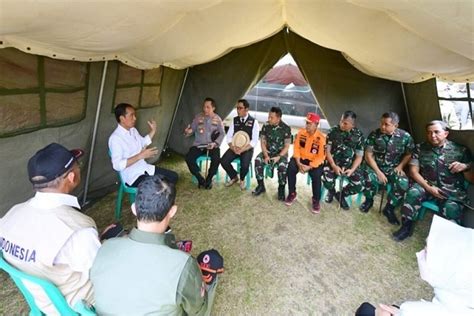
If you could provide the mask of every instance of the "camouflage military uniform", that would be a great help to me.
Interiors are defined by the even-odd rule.
[[[431,185],[439,188],[450,197],[462,201],[467,201],[467,194],[464,185],[464,177],[462,172],[456,173],[451,173],[449,169],[449,165],[456,161],[463,163],[471,163],[472,159],[470,151],[465,147],[450,141],[446,140],[445,146],[433,147],[430,143],[426,142],[417,145],[412,155],[411,165],[419,166],[421,176]],[[441,214],[449,219],[459,220],[462,213],[462,205],[450,199],[442,200],[437,199],[425,191],[423,187],[416,182],[407,192],[405,196],[405,201],[402,208],[402,214],[410,220],[416,220],[422,202],[428,200],[435,200],[440,207]]]
[[[291,143],[291,130],[289,126],[282,121],[278,125],[274,126],[267,123],[263,126],[260,132],[260,138],[266,141],[266,145],[268,152],[270,158],[278,156],[285,145]],[[283,156],[280,156],[280,160],[275,164],[271,162],[269,163],[270,173],[271,177],[273,174],[273,169],[277,166],[278,176],[278,181],[279,185],[286,185],[286,175],[288,159],[287,155]],[[264,170],[265,166],[263,153],[259,153],[255,159],[255,172],[257,180],[263,180],[264,176]]]
[[[364,150],[364,137],[362,133],[358,128],[354,128],[347,132],[341,130],[338,126],[334,126],[329,132],[327,139],[327,146],[330,146],[330,151],[336,165],[342,168],[350,169],[356,156],[363,156]],[[360,168],[357,168],[349,178],[349,184],[344,187],[344,192],[346,196],[361,192],[363,188],[363,173]],[[323,184],[328,191],[335,191],[335,183],[336,175],[327,161],[323,170]]]
[[[396,128],[392,135],[388,135],[384,134],[378,129],[370,133],[366,141],[366,151],[372,152],[378,167],[386,176],[391,189],[388,193],[387,198],[388,203],[392,206],[397,207],[400,203],[409,185],[409,181],[407,176],[398,176],[394,170],[400,163],[405,155],[411,153],[414,148],[414,144],[413,139],[409,133],[401,129]],[[379,185],[378,178],[374,170],[366,163],[364,165],[364,174],[365,188],[364,195],[369,199],[373,199]]]

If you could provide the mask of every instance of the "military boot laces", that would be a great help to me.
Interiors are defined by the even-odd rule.
[[[402,218],[402,227],[398,230],[392,234],[394,240],[399,242],[404,240],[409,237],[413,234],[414,227],[414,223],[413,221],[408,219]]]
[[[395,208],[391,205],[387,203],[383,210],[383,214],[385,215],[388,220],[389,223],[393,225],[400,225],[400,223],[395,214]]]
[[[370,199],[366,198],[366,200],[361,204],[360,209],[362,212],[367,213],[373,205],[374,202],[373,199]]]

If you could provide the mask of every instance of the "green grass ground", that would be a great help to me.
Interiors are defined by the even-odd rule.
[[[225,273],[221,276],[213,310],[213,315],[352,315],[362,301],[383,302],[399,304],[405,300],[432,299],[432,289],[419,278],[415,252],[423,248],[431,220],[431,214],[415,227],[415,235],[402,243],[396,243],[389,236],[397,227],[389,225],[384,217],[378,213],[378,199],[375,207],[367,214],[361,213],[354,204],[349,212],[338,209],[336,204],[322,204],[321,214],[315,215],[310,212],[311,189],[306,184],[305,176],[299,175],[297,186],[298,201],[289,208],[276,199],[277,178],[266,180],[267,193],[254,198],[249,191],[242,192],[237,185],[227,188],[223,186],[224,170],[220,170],[221,182],[214,185],[213,190],[199,190],[191,181],[191,177],[183,160],[175,157],[160,165],[177,171],[180,175],[177,198],[178,212],[172,224],[173,231],[178,239],[193,239],[193,255],[210,248],[218,249],[225,259]],[[0,314],[5,315],[27,314],[28,310],[20,294],[5,274],[0,273]],[[103,198],[85,212],[96,221],[100,231],[112,221],[116,196],[115,192]],[[122,221],[127,229],[133,227],[134,219],[129,209],[128,199],[124,199]],[[253,178],[252,189],[257,184]]]

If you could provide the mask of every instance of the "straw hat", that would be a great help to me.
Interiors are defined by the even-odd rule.
[[[234,147],[238,147],[240,148],[244,147],[251,142],[248,134],[246,132],[242,131],[239,131],[235,133],[232,139],[232,144]]]

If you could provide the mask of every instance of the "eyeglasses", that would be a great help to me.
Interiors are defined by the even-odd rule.
[[[239,110],[245,109],[245,107],[243,106],[237,106],[236,108]]]

